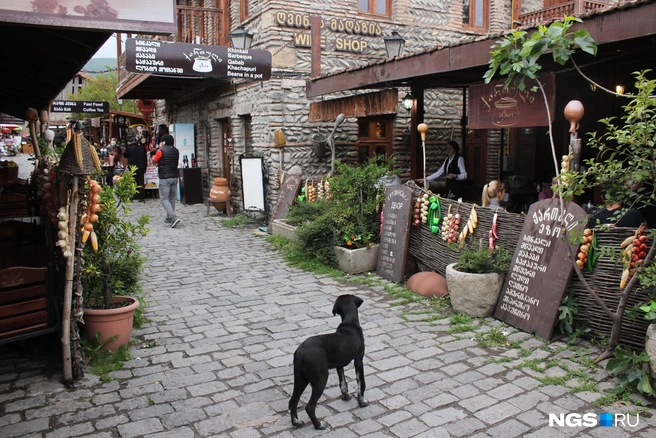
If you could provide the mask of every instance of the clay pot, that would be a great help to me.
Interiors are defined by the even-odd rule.
[[[422,296],[430,298],[437,297],[441,298],[448,294],[448,290],[446,278],[439,274],[431,271],[424,272],[420,272],[413,275],[408,279],[406,286],[407,289],[413,291]]]
[[[121,345],[127,345],[130,339],[132,331],[134,311],[139,307],[139,302],[135,297],[115,296],[111,298],[113,303],[130,302],[127,306],[108,309],[84,309],[84,315],[85,331],[89,339],[96,340],[96,333],[100,333],[101,337],[102,347],[115,352]],[[119,337],[109,342],[105,342],[116,334]]]
[[[584,109],[583,105],[580,101],[576,100],[571,100],[566,106],[564,110],[564,115],[566,119],[570,122],[570,127],[569,132],[571,133],[575,132],[578,128],[578,123],[582,118],[584,114]]]
[[[222,211],[226,209],[226,203],[230,201],[231,193],[229,187],[228,179],[219,177],[214,179],[214,186],[210,189],[209,198],[214,206],[218,211]]]

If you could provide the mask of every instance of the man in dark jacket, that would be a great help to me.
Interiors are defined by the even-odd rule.
[[[128,146],[123,155],[127,158],[128,166],[136,166],[135,180],[139,188],[140,198],[140,202],[145,202],[145,193],[146,195],[144,177],[147,165],[147,155],[145,147],[135,139],[134,139],[129,142]]]
[[[175,228],[180,222],[175,213],[175,201],[177,196],[179,151],[174,145],[174,140],[171,135],[167,134],[161,137],[161,146],[152,160],[158,164],[159,189],[161,202],[166,212],[166,216],[165,223],[170,224],[170,228]]]

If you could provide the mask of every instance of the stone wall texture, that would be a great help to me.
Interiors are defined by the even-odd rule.
[[[358,15],[357,1],[323,0],[292,2],[285,0],[250,0],[251,15],[242,25],[255,36],[252,49],[269,50],[272,54],[272,77],[269,81],[247,83],[203,80],[192,88],[183,90],[167,99],[158,109],[158,123],[194,123],[196,135],[197,162],[206,174],[206,195],[213,177],[223,176],[223,161],[221,120],[228,120],[230,141],[225,159],[229,160],[233,206],[241,210],[239,155],[245,154],[263,157],[267,175],[266,200],[270,210],[276,204],[278,194],[274,176],[295,166],[300,166],[305,177],[322,178],[330,173],[330,151],[318,158],[312,148],[314,136],[330,134],[334,122],[309,123],[309,103],[353,95],[360,92],[348,92],[311,99],[306,96],[306,79],[310,76],[311,62],[310,48],[295,46],[295,34],[310,35],[310,29],[280,25],[280,19],[287,13],[321,15],[327,24],[320,32],[327,42],[321,53],[321,68],[322,74],[360,67],[385,59],[383,36],[397,29],[406,40],[404,55],[440,45],[447,45],[478,35],[462,29],[462,3],[443,0],[394,0],[391,18]],[[430,127],[427,138],[427,171],[432,173],[440,166],[445,156],[445,143],[452,139],[461,143],[462,89],[427,89],[425,93],[425,121]],[[402,108],[400,100],[393,121],[395,167],[399,169],[404,180],[410,177],[409,127],[409,113]],[[342,161],[357,161],[357,119],[347,119],[335,133],[336,155]],[[497,33],[510,27],[510,0],[490,0],[490,33]],[[371,27],[377,35],[352,34],[331,30],[331,19],[335,23],[345,19],[352,19]],[[498,176],[501,136],[491,135],[488,151],[489,179]],[[337,50],[340,39],[357,41],[364,48],[358,53]],[[287,143],[282,151],[274,147],[273,132],[278,128],[283,130]],[[234,30],[239,23],[239,1],[233,0],[230,4],[230,15]],[[198,0],[197,5],[209,7],[211,2]],[[405,95],[408,89],[399,89],[399,98]]]

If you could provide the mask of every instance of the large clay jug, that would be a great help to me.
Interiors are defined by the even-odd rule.
[[[226,209],[226,203],[230,201],[231,195],[227,178],[218,177],[214,179],[214,185],[211,189],[209,194],[209,198],[212,203],[217,210],[222,211]]]

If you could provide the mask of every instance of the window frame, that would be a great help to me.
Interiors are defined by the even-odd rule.
[[[367,147],[368,151],[368,158],[375,156],[376,149],[380,146],[385,146],[385,160],[392,156],[394,142],[393,131],[394,117],[375,116],[359,118],[357,122],[358,130],[356,148],[358,155],[361,147]],[[385,137],[381,138],[376,138],[375,135],[376,123],[385,122]],[[360,123],[364,123],[368,124],[368,137],[360,137]],[[360,162],[359,157],[357,162]]]
[[[240,11],[239,9],[240,17],[240,21],[242,22],[249,18],[251,15],[249,0],[240,0]]]
[[[469,16],[470,20],[468,24],[464,22],[464,0],[463,3],[463,29],[479,33],[486,33],[489,31],[490,11],[490,0],[482,0],[483,4],[483,25],[482,27],[470,24],[473,22],[475,23],[475,16],[477,11],[476,6],[476,0],[470,0],[469,9]]]
[[[368,0],[368,10],[366,11],[360,10],[359,6],[360,5],[356,4],[358,15],[361,15],[373,17],[378,17],[391,18],[392,14],[392,8],[393,0]],[[386,1],[386,6],[387,14],[382,14],[376,13],[376,1]]]

